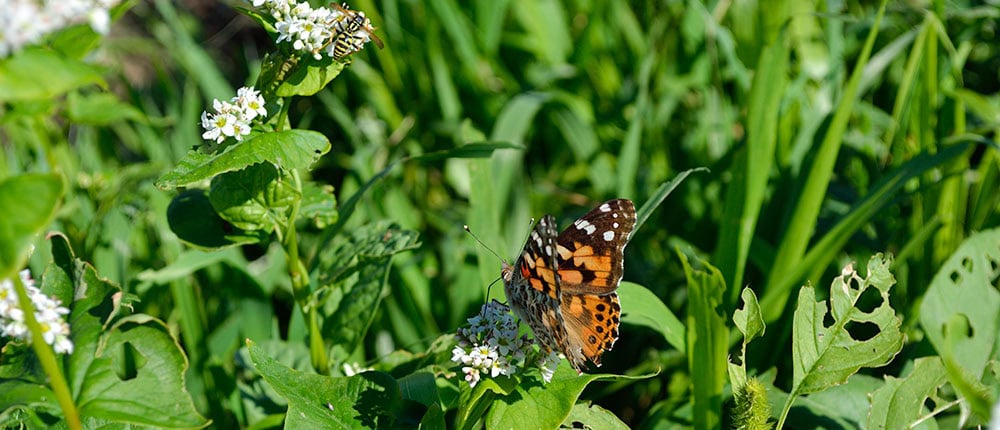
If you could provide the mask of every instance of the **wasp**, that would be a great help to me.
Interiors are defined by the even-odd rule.
[[[331,41],[333,45],[332,55],[334,59],[341,59],[353,53],[361,50],[365,42],[369,40],[373,41],[380,49],[384,48],[384,44],[374,33],[374,29],[371,25],[370,19],[365,16],[364,12],[350,10],[348,5],[345,2],[343,5],[331,4],[344,15],[334,24],[336,32]]]

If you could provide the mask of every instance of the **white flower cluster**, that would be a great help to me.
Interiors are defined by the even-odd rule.
[[[238,90],[237,95],[228,102],[215,99],[212,104],[215,111],[212,115],[205,111],[201,115],[201,126],[206,130],[201,136],[206,140],[213,140],[220,144],[228,137],[234,137],[237,141],[241,141],[242,137],[250,133],[250,123],[256,118],[266,116],[265,101],[261,95],[252,87],[243,87]]]
[[[313,9],[309,3],[292,0],[249,0],[255,8],[262,8],[275,19],[275,28],[279,34],[276,43],[289,42],[295,50],[312,54],[316,60],[322,59],[324,54],[335,59],[341,58],[362,48],[364,44],[372,40],[374,30],[364,12],[351,10],[344,6],[333,3],[333,8],[320,7]],[[376,43],[381,44],[375,37]]]
[[[21,50],[24,46],[37,43],[45,36],[61,29],[87,20],[95,32],[102,34],[107,33],[110,24],[109,9],[117,4],[120,0],[0,0],[0,58],[4,58]]]
[[[70,329],[68,324],[64,321],[62,316],[69,314],[69,310],[61,305],[58,299],[51,298],[42,293],[36,286],[27,269],[20,272],[20,277],[35,310],[34,315],[41,328],[45,342],[53,346],[56,353],[73,353],[73,344],[69,339]],[[25,315],[24,311],[21,307],[13,281],[7,279],[0,281],[0,336],[16,338],[31,343],[31,334],[24,319]]]
[[[517,337],[518,325],[508,307],[494,300],[482,307],[480,313],[474,317],[468,319],[469,327],[461,328],[456,335],[458,345],[452,350],[452,361],[463,365],[462,370],[465,375],[465,379],[473,388],[479,381],[483,373],[495,378],[499,375],[511,376],[524,366],[526,354],[533,351],[531,347],[532,343],[526,336]]]

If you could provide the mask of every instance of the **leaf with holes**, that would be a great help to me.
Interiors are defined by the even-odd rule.
[[[198,413],[184,383],[187,361],[179,345],[162,322],[142,313],[118,318],[130,307],[131,297],[106,280],[99,277],[94,267],[75,258],[65,235],[51,235],[53,261],[46,270],[40,286],[45,293],[58,297],[70,310],[67,320],[71,328],[70,338],[74,345],[72,354],[61,357],[73,398],[82,416],[101,421],[105,424],[198,428],[210,423]],[[33,409],[27,412],[53,414],[58,410],[55,397],[45,385],[45,376],[37,373],[37,366],[16,367],[6,363],[0,370],[0,392],[27,395],[23,400],[0,394],[0,416],[9,407],[29,406]]]
[[[976,379],[982,377],[991,355],[991,351],[995,351],[1000,337],[997,316],[1000,311],[1000,294],[994,286],[1000,276],[1000,228],[981,232],[969,237],[945,263],[933,279],[922,301],[920,312],[920,322],[928,339],[939,353],[954,357],[962,367],[973,373]],[[951,318],[958,316],[965,318],[970,329],[964,336],[956,336],[948,343],[945,328]]]
[[[888,269],[891,264],[891,259],[878,254],[869,259],[867,278],[861,278],[850,263],[830,285],[829,304],[825,301],[815,302],[815,290],[810,286],[804,286],[800,291],[793,321],[793,385],[778,425],[783,422],[794,398],[799,395],[817,392],[844,382],[862,367],[878,367],[886,364],[901,350],[904,338],[899,329],[901,322],[889,302],[889,290],[895,281]],[[862,297],[880,300],[879,304],[869,312],[858,307],[870,305],[861,301]],[[877,298],[864,294],[877,292]]]
[[[871,402],[871,408],[868,414],[867,429],[882,429],[909,428],[928,412],[925,407],[925,403],[929,398],[934,399],[939,388],[948,380],[943,363],[939,357],[924,357],[915,360],[912,371],[904,378],[887,377],[884,385],[870,394]]]

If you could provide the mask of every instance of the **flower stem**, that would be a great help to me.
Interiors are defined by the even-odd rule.
[[[80,418],[65,378],[58,364],[52,347],[46,343],[42,334],[42,329],[35,317],[35,310],[26,290],[19,276],[12,276],[13,281],[18,297],[20,306],[24,313],[24,319],[32,335],[32,346],[44,371],[49,379],[50,385],[63,411],[67,426],[71,429],[82,429]]]
[[[311,291],[308,271],[300,258],[297,242],[297,236],[295,228],[295,222],[300,205],[300,201],[295,201],[289,213],[287,229],[282,243],[288,260],[288,268],[296,301],[306,318],[308,324],[310,355],[313,368],[320,374],[329,374],[329,362],[322,336],[319,323],[318,304],[309,301]],[[290,173],[293,180],[295,189],[301,193],[302,188],[301,179],[297,170],[292,169]]]

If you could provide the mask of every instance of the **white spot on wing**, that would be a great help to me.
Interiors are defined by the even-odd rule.
[[[613,225],[614,228],[619,228],[619,224],[618,222],[614,222]]]
[[[585,230],[589,236],[596,231],[596,227],[592,224],[585,220],[581,219],[574,222],[574,225],[580,230]]]
[[[605,241],[609,241],[609,242],[613,240],[615,235],[614,231],[609,231],[611,230],[604,232],[603,237]]]
[[[554,255],[552,253],[552,249],[550,245],[546,245],[545,248],[546,255],[550,256]]]
[[[610,212],[611,210],[611,208],[609,204],[605,203],[598,208],[603,212]]]

